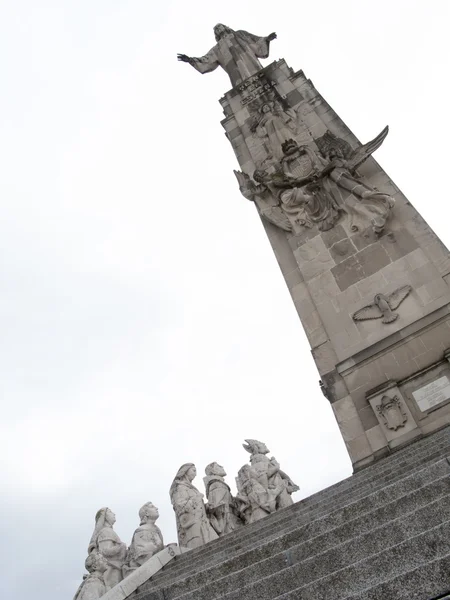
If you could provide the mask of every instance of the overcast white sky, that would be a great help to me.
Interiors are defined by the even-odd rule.
[[[376,158],[444,240],[448,241],[448,49],[449,3],[445,0],[367,0],[258,2],[194,0],[0,0],[0,60],[2,91],[0,99],[0,195],[3,209],[0,221],[0,345],[2,416],[0,425],[1,513],[1,596],[7,599],[71,600],[84,571],[84,560],[97,509],[107,504],[117,513],[116,531],[128,543],[138,522],[137,509],[149,499],[160,507],[160,524],[167,542],[177,540],[168,489],[178,467],[189,460],[198,464],[200,490],[204,466],[215,459],[227,468],[230,483],[248,456],[240,445],[246,437],[262,439],[301,488],[297,500],[350,474],[350,463],[330,407],[318,388],[318,376],[302,329],[254,207],[240,196],[232,170],[238,165],[220,126],[222,115],[218,100],[230,86],[223,70],[203,76],[176,60],[176,52],[203,55],[214,43],[212,28],[218,21],[262,35],[277,31],[268,62],[283,57],[296,70],[301,68],[360,139],[367,141],[389,123],[392,131]]]

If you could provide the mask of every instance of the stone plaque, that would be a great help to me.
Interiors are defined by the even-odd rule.
[[[412,393],[421,411],[424,412],[435,406],[440,404],[450,398],[450,383],[447,376],[444,376],[420,388]]]

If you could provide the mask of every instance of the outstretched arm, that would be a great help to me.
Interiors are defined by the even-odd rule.
[[[201,57],[190,57],[184,54],[177,54],[178,61],[187,62],[202,74],[210,72],[216,69],[219,65],[214,48],[205,55]]]

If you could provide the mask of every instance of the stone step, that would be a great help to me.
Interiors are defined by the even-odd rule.
[[[219,596],[225,600],[321,600],[331,597],[335,600],[343,600],[387,581],[439,559],[447,557],[450,553],[450,521],[446,521],[418,535],[413,536],[398,544],[309,583],[303,584],[309,574],[308,569],[316,569],[315,565],[320,563],[320,555],[308,566],[306,561],[264,578],[256,583],[248,585],[236,591]],[[207,596],[202,596],[196,591],[195,600],[206,600]],[[399,595],[387,596],[383,598],[400,600]],[[179,599],[188,600],[188,595]],[[427,581],[431,581],[428,574]]]
[[[356,478],[359,474],[352,476],[356,479],[343,491],[353,494],[350,500],[354,500],[380,488],[395,480],[405,476],[413,469],[417,469],[419,465],[436,459],[446,453],[450,456],[450,427],[439,432],[441,438],[440,445],[435,441],[427,445],[425,453],[414,453],[418,458],[411,464],[404,460],[400,461],[387,471],[382,472],[383,477],[372,476],[364,488]],[[275,531],[284,526],[282,522],[291,523],[295,512],[309,514],[309,519],[317,517],[317,507],[321,505],[321,512],[334,508],[339,500],[339,504],[347,499],[342,493],[338,483],[329,488],[300,501],[295,505],[270,516],[270,526],[268,519],[263,520],[265,524],[264,535],[270,535],[270,528]],[[237,539],[242,545],[247,537],[254,538],[255,527],[261,527],[261,521],[227,536],[226,540],[227,544],[234,544]],[[418,443],[428,442],[429,438],[425,438]],[[371,469],[378,469],[374,465]],[[312,509],[315,514],[310,514]],[[356,493],[353,488],[358,489]],[[226,542],[221,540],[223,544]]]
[[[210,567],[182,580],[178,585],[182,585],[186,590],[191,587],[192,581],[196,580],[199,585],[208,581],[215,581],[231,573],[253,566],[282,552],[285,563],[292,562],[292,556],[287,554],[291,548],[297,546],[296,552],[302,551],[305,558],[342,543],[351,538],[368,533],[374,528],[374,523],[378,525],[400,518],[443,497],[448,501],[450,492],[450,477],[446,476],[416,491],[364,515],[333,528],[333,519],[329,531],[314,536],[312,531],[304,531],[308,528],[300,528],[290,534],[278,538],[270,543]],[[269,561],[269,569],[273,567]]]
[[[307,514],[315,516],[318,510],[322,512],[334,507],[337,503],[341,504],[349,499],[353,500],[368,494],[382,488],[390,483],[408,475],[411,471],[420,468],[420,466],[436,460],[446,454],[450,456],[450,446],[448,443],[446,446],[439,448],[434,452],[416,461],[414,465],[409,465],[402,468],[399,467],[397,471],[379,479],[374,478],[369,482],[364,485],[355,485],[344,491],[330,495],[326,489],[321,495],[316,496],[316,502],[311,504],[309,497],[298,502],[292,507],[282,510],[270,516],[270,521],[267,519],[263,520],[266,525],[275,528],[281,527],[283,521],[290,522],[295,515]],[[237,537],[241,542],[247,534],[252,537],[255,525],[248,526],[244,529],[229,535],[226,539],[228,543],[233,543]],[[259,526],[261,522],[257,524]]]
[[[299,544],[252,565],[235,571],[219,579],[211,577],[211,573],[204,572],[202,577],[197,575],[164,589],[164,595],[167,600],[199,600],[214,599],[242,589],[251,584],[258,586],[262,577],[266,578],[298,563],[304,564],[302,579],[304,584],[309,583],[370,556],[397,545],[412,537],[420,534],[432,527],[441,524],[443,520],[450,521],[450,497],[448,494],[423,507],[382,524],[374,521],[372,530],[355,537],[348,531],[341,532],[345,541],[333,545],[333,540],[323,536],[325,544],[332,547],[325,551],[318,538]],[[259,592],[261,595],[264,584],[261,584]]]
[[[392,452],[391,454],[366,468],[349,477],[326,488],[326,492],[332,492],[349,484],[354,485],[357,481],[358,483],[368,478],[372,478],[382,471],[389,469],[393,469],[396,464],[403,463],[414,462],[416,456],[423,453],[427,453],[430,449],[437,449],[442,443],[447,446],[446,442],[450,442],[450,426],[447,426],[430,436],[424,437],[419,439],[406,448]],[[312,500],[317,496],[321,495],[324,490],[321,490],[309,496],[308,499]]]
[[[272,515],[257,523],[247,526],[240,537],[234,535],[213,542],[202,548],[196,550],[183,558],[188,569],[188,562],[202,562],[204,554],[208,554],[210,560],[224,560],[231,553],[241,550],[247,550],[269,541],[303,525],[309,524],[333,512],[333,518],[346,520],[353,517],[354,513],[363,511],[368,512],[392,499],[397,498],[449,472],[450,468],[447,461],[441,460],[391,484],[382,486],[378,489],[357,499],[355,493],[341,504],[334,502],[315,513],[296,513],[297,504],[284,510],[286,517],[282,522],[270,523],[276,515]],[[181,575],[183,571],[178,564],[177,569]],[[217,552],[213,557],[211,553],[217,548]]]
[[[366,589],[358,593],[347,597],[343,600],[385,600],[389,599],[402,600],[450,600],[450,553],[445,556],[431,561],[374,586]],[[275,600],[281,600],[282,596]]]
[[[292,519],[289,533],[278,530],[271,540],[263,528],[262,539],[258,537],[243,545],[241,540],[232,545],[223,546],[227,538],[213,542],[178,559],[175,569],[169,569],[141,588],[142,591],[176,582],[197,571],[207,571],[215,566],[216,570],[213,577],[220,577],[220,569],[232,569],[233,562],[246,561],[251,564],[305,540],[309,540],[318,536],[317,545],[326,543],[319,538],[334,530],[338,540],[344,529],[353,523],[355,534],[367,531],[374,518],[382,519],[399,517],[402,510],[409,510],[448,493],[449,481],[448,475],[449,466],[446,460],[441,460],[427,467],[366,497],[313,520],[309,517],[301,519]],[[295,507],[290,507],[285,511],[291,511]],[[272,518],[268,517],[264,522]]]
[[[312,495],[303,500],[308,504],[314,504],[317,499],[321,500],[326,497],[334,495],[339,492],[363,485],[371,481],[376,481],[383,477],[388,477],[402,470],[407,470],[415,467],[418,462],[434,458],[440,455],[441,450],[450,447],[450,428],[447,428],[448,435],[439,440],[439,443],[423,446],[419,451],[409,455],[408,459],[401,458],[394,463],[387,463],[367,469],[328,488]],[[358,476],[365,474],[363,478]]]
[[[396,479],[391,483],[384,483],[376,487],[353,491],[347,496],[330,500],[312,510],[299,511],[297,507],[301,502],[261,521],[245,528],[240,539],[229,540],[225,537],[222,549],[224,553],[237,544],[243,547],[249,542],[254,543],[262,539],[268,540],[274,534],[286,533],[302,524],[314,521],[332,512],[350,505],[352,511],[357,501],[371,498],[385,502],[385,493],[394,493],[394,490],[401,490],[403,486],[391,487],[395,484],[404,481],[407,488],[412,485],[421,485],[422,481],[428,481],[437,474],[449,472],[450,466],[441,460],[430,465],[422,465],[421,471],[414,471],[413,475],[423,474],[424,479],[412,480],[410,470],[404,477]],[[279,518],[280,513],[284,513],[283,520]],[[439,466],[435,467],[436,463],[439,462]],[[365,505],[361,504],[359,510]],[[272,520],[275,515],[279,517]],[[378,496],[373,495],[380,492]]]

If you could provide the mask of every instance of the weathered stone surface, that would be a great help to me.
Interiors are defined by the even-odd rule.
[[[341,291],[344,291],[351,286],[365,278],[365,274],[362,266],[355,256],[351,256],[331,269],[331,271]]]
[[[356,257],[364,272],[365,277],[368,277],[379,271],[392,261],[383,246],[375,245],[372,247],[366,248],[358,253]]]

